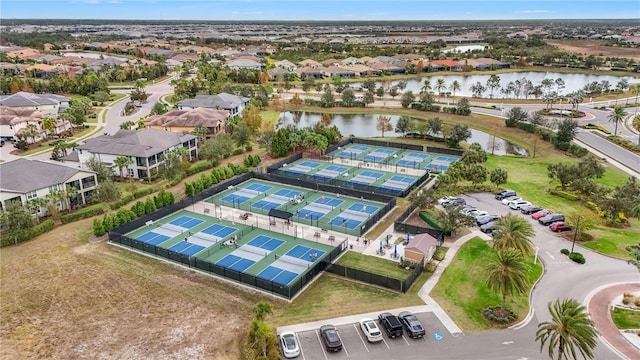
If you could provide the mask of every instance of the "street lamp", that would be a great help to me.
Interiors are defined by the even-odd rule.
[[[583,219],[583,216],[579,214],[578,218],[575,231],[574,230],[574,234],[573,241],[571,251],[571,255],[574,251],[575,244],[577,236],[579,229],[579,224],[581,219]]]

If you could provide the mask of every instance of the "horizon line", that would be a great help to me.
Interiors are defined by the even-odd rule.
[[[432,19],[428,20],[408,19],[380,20],[374,20],[352,19],[348,20],[340,19],[300,19],[296,20],[274,19],[237,19],[233,20],[217,19],[150,19],[104,18],[16,18],[6,18],[0,17],[0,21],[17,20],[25,21],[26,20],[81,20],[104,21],[224,21],[222,22],[253,21],[259,22],[266,21],[293,22],[326,21],[343,22],[397,22],[401,21],[424,22],[457,21],[465,21],[469,22],[478,21],[541,21],[564,20],[586,20],[590,21],[597,20],[631,20],[635,21],[638,19],[633,17],[629,18],[540,18],[532,19],[522,18],[500,19],[448,19],[436,20]],[[1,25],[6,26],[6,24]]]

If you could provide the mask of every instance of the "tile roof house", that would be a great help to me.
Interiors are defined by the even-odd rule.
[[[296,65],[291,62],[290,61],[285,59],[286,60],[276,61],[273,65],[277,68],[281,68],[290,71],[292,71],[296,69]]]
[[[49,116],[49,114],[42,111],[30,109],[8,108],[9,107],[0,106],[0,139],[5,140],[10,140],[15,139],[17,135],[27,132],[27,125],[32,124],[36,126],[37,130],[36,141],[44,137],[45,132],[41,124],[43,119]],[[33,138],[30,136],[26,138],[26,142],[32,142]]]
[[[70,99],[64,96],[53,94],[37,94],[25,92],[19,92],[9,95],[0,95],[0,106],[2,106],[19,109],[32,110],[38,110],[46,112],[53,117],[57,117],[59,113],[64,112],[69,106]]]
[[[424,259],[425,262],[430,261],[432,257],[435,252],[438,242],[438,240],[432,236],[426,233],[415,235],[405,247],[404,249],[405,259],[417,263]]]
[[[463,64],[452,60],[446,59],[444,60],[435,60],[430,62],[429,64],[433,66],[440,65],[447,69],[451,71],[463,71],[464,67],[464,65]]]
[[[166,131],[182,133],[193,133],[196,128],[206,128],[209,132],[204,136],[207,138],[214,136],[224,129],[226,122],[230,116],[229,110],[221,110],[201,107],[190,110],[173,110],[164,114],[151,116],[145,120],[145,127],[152,129],[156,129]]]
[[[233,60],[226,63],[225,65],[232,69],[243,69],[258,70],[262,70],[265,66],[265,65],[259,62],[252,60],[248,60],[240,59],[238,60]]]
[[[352,71],[341,67],[335,66],[330,66],[326,68],[321,69],[327,77],[333,78],[333,77],[337,76],[341,78],[353,78],[357,75]]]
[[[196,97],[192,99],[186,99],[179,101],[177,105],[179,110],[188,110],[202,107],[216,109],[228,110],[232,117],[240,115],[251,99],[248,98],[226,93],[221,93],[216,95],[196,95]]]
[[[25,205],[31,200],[38,198],[45,198],[53,190],[64,190],[69,186],[77,189],[77,195],[69,200],[71,206],[89,203],[97,183],[97,178],[95,172],[74,167],[58,162],[38,160],[27,158],[20,158],[9,162],[0,163],[0,208],[5,208],[8,201],[20,201]],[[55,204],[60,209],[66,209],[69,204],[65,201]],[[39,208],[38,213],[46,212],[45,208]]]
[[[197,158],[197,139],[195,135],[178,133],[153,129],[144,129],[139,131],[125,130],[120,130],[113,135],[104,135],[89,139],[76,148],[80,165],[83,166],[90,158],[95,157],[108,165],[113,165],[115,158],[123,156],[131,159],[132,163],[126,170],[130,177],[139,179],[150,177],[156,171],[158,166],[164,159],[164,155],[175,149],[186,148],[190,160]],[[118,174],[119,169],[113,168],[114,174]]]
[[[314,60],[308,59],[302,60],[299,64],[300,67],[318,68],[322,68],[323,66],[322,64]]]

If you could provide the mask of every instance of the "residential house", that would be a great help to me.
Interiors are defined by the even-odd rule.
[[[39,110],[11,108],[0,106],[0,139],[5,140],[11,140],[15,139],[17,135],[24,134],[26,135],[31,130],[27,127],[30,123],[36,127],[36,132],[30,136],[26,136],[26,142],[33,142],[34,137],[36,141],[41,139],[46,135],[45,131],[42,127],[42,119],[49,117],[48,113]]]
[[[9,162],[0,163],[0,208],[5,209],[8,201],[19,201],[26,206],[30,200],[39,199],[46,199],[50,192],[56,190],[65,191],[68,186],[76,189],[78,193],[67,201],[59,201],[56,205],[59,210],[66,209],[69,204],[73,206],[89,203],[97,184],[97,177],[95,172],[74,167],[59,162],[38,160],[30,158],[20,158]],[[44,215],[47,208],[43,207],[32,211]]]
[[[226,93],[221,93],[216,95],[196,95],[196,97],[192,99],[186,99],[179,101],[177,105],[179,110],[191,110],[200,107],[227,110],[230,112],[230,116],[233,117],[240,115],[251,99],[248,98]]]
[[[120,175],[119,170],[114,164],[114,160],[119,157],[128,157],[133,163],[122,172],[132,178],[139,179],[148,178],[154,174],[167,153],[175,149],[186,149],[189,159],[193,161],[197,156],[197,137],[193,135],[172,132],[155,129],[144,129],[139,131],[125,130],[120,130],[113,135],[103,135],[87,140],[76,148],[80,167],[85,165],[86,161],[93,157],[112,167],[114,174]]]
[[[46,112],[53,117],[57,117],[59,113],[64,112],[69,106],[70,99],[64,96],[53,94],[37,94],[25,92],[19,92],[9,95],[0,95],[0,106],[3,106],[16,109],[33,110],[38,110]]]
[[[276,61],[274,64],[275,67],[284,69],[288,71],[294,71],[297,67],[297,66],[288,60],[284,59],[286,60]]]
[[[442,60],[435,60],[430,62],[429,65],[433,68],[439,65],[444,66],[445,70],[456,71],[460,72],[464,70],[464,64],[452,60],[446,59]]]
[[[206,128],[208,131],[205,138],[214,136],[224,129],[226,123],[230,116],[229,110],[221,110],[201,107],[190,110],[173,110],[161,115],[155,115],[148,117],[145,121],[145,127],[152,129],[156,129],[166,131],[182,133],[193,133],[198,128]]]
[[[343,69],[348,70],[354,72],[357,76],[362,77],[366,77],[379,76],[381,75],[381,71],[377,69],[374,69],[366,65],[360,64],[352,64],[354,65],[344,66]]]
[[[246,60],[240,59],[238,60],[233,60],[226,63],[227,64],[224,64],[232,69],[241,69],[258,70],[262,70],[265,66],[264,64],[251,60]]]
[[[308,78],[317,79],[323,79],[324,75],[323,68],[321,67],[317,68],[313,67],[300,67],[302,68],[297,68],[295,71],[298,75],[301,80],[304,80]]]
[[[482,71],[483,70],[500,69],[509,68],[510,64],[493,59],[489,58],[478,58],[476,59],[470,59],[466,60],[466,65],[473,67],[476,70]]]
[[[325,75],[330,78],[335,78],[333,77],[337,76],[341,78],[355,78],[355,74],[354,72],[344,68],[336,66],[330,66],[322,69]]]
[[[378,62],[374,62],[369,64],[370,68],[381,73],[394,74],[404,74],[405,70],[404,66],[401,66],[395,63]]]
[[[426,233],[415,235],[405,247],[404,250],[404,259],[413,262],[418,263],[424,259],[425,263],[430,261],[436,250],[438,240],[432,236]]]
[[[273,81],[278,81],[281,79],[286,79],[290,77],[291,72],[283,68],[276,67],[271,69],[267,70],[267,74],[270,80]]]
[[[322,64],[314,60],[309,59],[305,59],[299,63],[299,66],[304,68],[308,67],[313,69],[322,68],[323,66]]]

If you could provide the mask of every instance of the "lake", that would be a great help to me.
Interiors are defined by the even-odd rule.
[[[332,119],[331,125],[335,125],[339,129],[343,136],[352,136],[365,138],[382,136],[381,132],[376,129],[376,124],[379,114],[329,114]],[[283,126],[293,125],[302,128],[312,126],[320,121],[321,117],[321,113],[305,112],[284,112],[279,115],[279,123]],[[529,156],[526,150],[503,139],[496,138],[495,142],[494,151],[495,155],[515,154]],[[493,136],[479,130],[471,129],[472,137],[466,141],[469,143],[478,142],[484,149],[491,153],[490,149]],[[394,129],[400,116],[396,115],[384,115],[390,117],[392,125]],[[402,134],[392,132],[385,132],[385,137],[398,137]],[[416,119],[418,122],[423,120]]]
[[[87,58],[96,59],[105,58],[111,58],[122,61],[128,61],[129,59],[122,57],[113,56],[94,53],[76,52],[65,52],[60,54],[65,57],[72,57]]]

